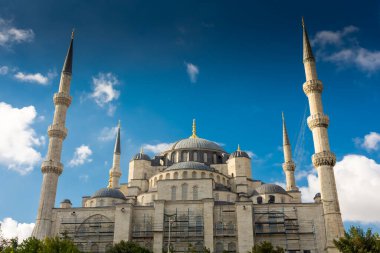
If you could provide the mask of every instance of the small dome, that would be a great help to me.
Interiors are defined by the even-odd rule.
[[[203,170],[212,171],[214,170],[210,167],[204,164],[199,162],[189,161],[187,162],[182,162],[174,164],[166,169],[167,170],[177,170],[186,169]]]
[[[276,193],[283,194],[287,194],[287,193],[281,186],[274,184],[263,184],[255,189],[258,195],[265,194]]]
[[[250,159],[249,155],[245,152],[243,151],[236,151],[232,153],[231,154],[229,157],[229,159],[234,158],[240,157],[244,157]]]
[[[60,203],[65,203],[72,204],[70,200],[69,199],[65,199]]]
[[[102,198],[106,197],[111,198],[116,198],[126,200],[126,198],[122,192],[120,190],[111,188],[103,188],[97,191],[96,191],[92,197],[93,198]]]
[[[321,194],[319,193],[317,193],[314,197],[314,199],[319,198],[321,198]]]
[[[151,161],[151,158],[146,154],[139,152],[141,153],[137,153],[136,156],[135,154],[132,160],[144,160]]]
[[[173,144],[170,150],[182,149],[197,150],[197,149],[210,150],[222,152],[225,152],[219,145],[214,142],[201,138],[198,137],[194,138],[190,137],[191,138],[183,139]]]

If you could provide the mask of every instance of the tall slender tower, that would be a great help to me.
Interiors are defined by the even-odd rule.
[[[318,79],[315,62],[303,18],[302,20],[303,32],[303,60],[305,71],[306,81],[303,85],[303,90],[308,98],[310,110],[310,115],[307,120],[308,125],[313,134],[313,138],[315,153],[312,157],[312,161],[314,166],[317,170],[320,183],[321,197],[325,222],[326,236],[326,252],[338,252],[333,243],[333,239],[344,236],[344,230],[340,210],[333,168],[336,162],[335,154],[330,151],[327,128],[329,124],[329,117],[323,113],[323,109],[321,95],[323,88],[322,82]]]
[[[286,127],[284,115],[282,112],[283,130],[283,144],[284,162],[282,165],[286,178],[286,190],[289,191],[298,191],[298,189],[296,186],[295,178],[294,174],[295,168],[295,164],[292,159],[292,155],[290,143]]]
[[[32,235],[38,239],[42,239],[51,235],[52,213],[55,202],[58,179],[63,170],[63,165],[61,162],[61,154],[63,141],[67,135],[67,130],[65,126],[67,108],[71,105],[70,86],[72,75],[73,44],[74,32],[72,33],[70,44],[62,70],[58,93],[55,93],[53,99],[55,107],[53,122],[48,128],[49,144],[46,159],[42,164],[41,169],[43,175],[42,188],[41,186],[40,200],[36,222]]]
[[[109,183],[108,188],[118,188],[119,186],[119,180],[121,176],[120,161],[121,148],[120,147],[120,120],[118,124],[118,129],[116,138],[114,151],[113,160],[113,164],[109,172]]]

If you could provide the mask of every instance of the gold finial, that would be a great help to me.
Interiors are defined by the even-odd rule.
[[[72,30],[71,39],[75,39],[74,38],[75,29],[73,28]]]
[[[107,188],[112,188],[112,178],[110,175],[109,182]]]
[[[304,21],[304,17],[302,15],[302,26],[304,27],[305,26]]]
[[[238,144],[237,151],[240,152],[241,151],[240,146],[240,144]]]
[[[192,135],[191,138],[197,138],[196,131],[196,121],[197,120],[193,119],[192,131]]]
[[[142,146],[140,149],[140,154],[144,154],[144,151]]]

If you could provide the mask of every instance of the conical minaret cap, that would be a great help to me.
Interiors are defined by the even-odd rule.
[[[65,60],[63,67],[62,72],[69,74],[72,74],[72,70],[73,52],[73,47],[74,33],[74,29],[72,32],[71,39],[69,47]]]
[[[304,19],[302,16],[303,37],[303,59],[304,61],[310,59],[310,60],[314,60],[314,56],[312,50],[308,36],[308,35],[304,21]]]
[[[284,114],[282,111],[282,115],[283,131],[283,146],[288,145],[290,145],[290,143],[287,131],[285,120]]]
[[[120,121],[119,121],[117,133],[115,145],[114,152],[115,154],[119,154],[121,153],[120,142]]]

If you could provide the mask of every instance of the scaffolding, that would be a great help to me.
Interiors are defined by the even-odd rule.
[[[190,246],[197,251],[202,251],[204,243],[204,225],[203,214],[192,211],[189,209],[186,211],[179,211],[177,210],[173,213],[164,213],[164,224],[163,228],[164,234],[164,249],[168,249],[169,239],[169,225],[170,227],[170,246],[173,252],[188,252]]]
[[[215,252],[219,253],[226,252],[232,252],[230,253],[236,252],[237,239],[236,238],[237,234],[236,227],[236,210],[235,205],[222,203],[215,205],[214,212],[214,220],[215,218],[214,229]]]
[[[299,221],[296,207],[278,207],[271,205],[266,205],[259,208],[255,208],[254,216],[255,218],[255,237],[256,243],[260,241],[269,241],[275,245],[282,247],[288,252],[301,252],[302,245],[308,245],[307,251],[316,252],[316,242],[314,224],[313,220]]]
[[[143,217],[139,218],[134,218],[133,222],[132,237],[132,241],[137,242],[139,245],[144,247],[150,250],[152,250],[153,246],[153,236],[154,238],[153,232],[155,231],[154,227],[154,220],[152,216],[144,213]]]
[[[61,218],[59,232],[61,236],[66,236],[72,239],[75,245],[77,245],[78,249],[83,252],[103,252],[112,246],[114,234],[114,222],[102,215],[94,215],[89,217],[85,219],[80,219],[74,213],[72,218]]]

